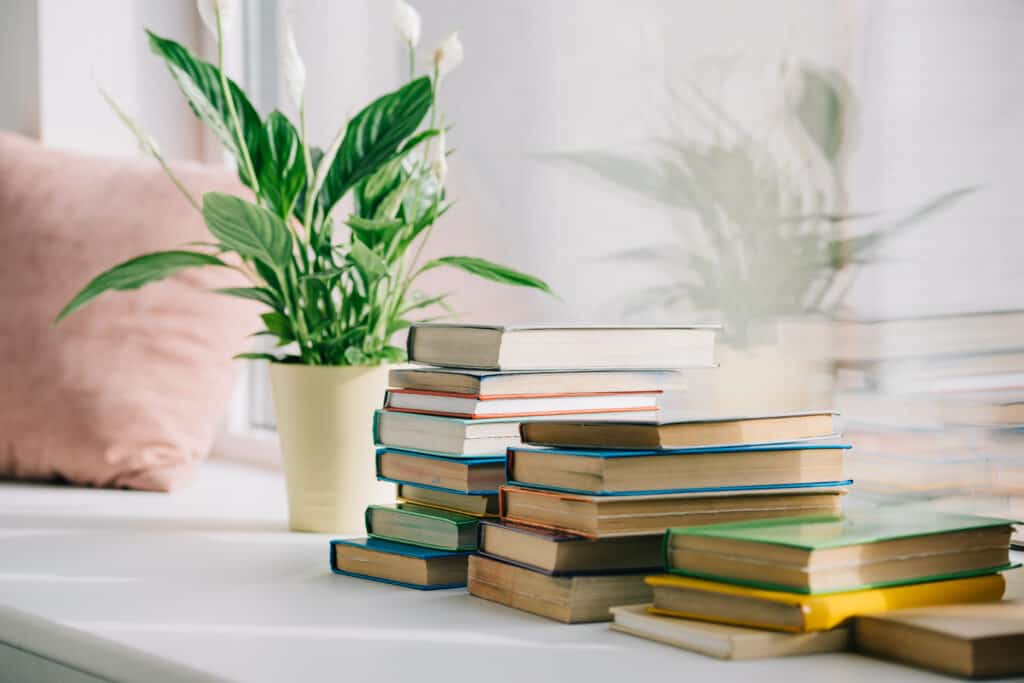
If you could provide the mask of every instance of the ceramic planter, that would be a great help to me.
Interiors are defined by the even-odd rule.
[[[394,487],[376,480],[374,448],[372,434],[373,412],[381,406],[387,385],[389,367],[335,367],[292,364],[271,364],[270,375],[288,494],[289,524],[291,530],[339,534],[364,534],[364,510],[368,504],[393,501]]]

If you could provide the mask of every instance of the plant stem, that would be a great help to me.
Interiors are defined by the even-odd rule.
[[[255,194],[259,197],[259,185],[251,158],[236,109],[232,92],[223,65],[223,34],[219,3],[214,3],[217,27],[218,71],[223,93],[237,138],[238,145],[246,170],[251,182],[251,186]]]
[[[415,73],[415,50],[411,42],[407,43],[408,47],[408,56],[409,78],[410,83],[414,79]]]

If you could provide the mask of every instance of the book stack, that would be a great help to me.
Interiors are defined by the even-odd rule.
[[[670,529],[665,537],[665,573],[646,579],[653,590],[652,604],[616,608],[613,629],[722,658],[748,658],[843,650],[852,645],[849,627],[853,618],[870,614],[871,621],[856,638],[865,643],[861,649],[896,657],[896,650],[880,636],[891,615],[897,624],[902,610],[1000,601],[1006,584],[1001,572],[1011,568],[1009,542],[1013,524],[1009,520],[923,511],[917,514],[898,509],[851,513],[839,516],[797,517]],[[1019,607],[1006,602],[1005,618],[1019,614]],[[903,652],[903,659],[921,659],[922,654]],[[994,616],[999,607],[986,610]],[[984,669],[977,661],[969,666]]]
[[[500,519],[482,523],[479,553],[469,559],[469,592],[476,596],[568,623],[611,620],[611,606],[650,601],[649,574],[663,570],[663,537],[667,528],[795,515],[834,514],[840,510],[839,499],[851,482],[843,477],[843,456],[848,446],[819,440],[835,435],[831,411],[796,414],[664,422],[537,421],[521,425],[522,445],[509,447],[506,466],[508,482],[499,489]]]
[[[411,361],[430,365],[392,370],[383,408],[376,415],[374,430],[378,479],[397,484],[398,503],[370,506],[366,513],[367,538],[332,543],[332,567],[336,572],[423,589],[437,589],[466,585],[469,555],[477,549],[479,523],[499,515],[498,489],[506,480],[506,450],[520,444],[520,425],[526,421],[585,416],[592,421],[652,421],[657,415],[659,394],[678,385],[678,372],[661,369],[679,364],[700,367],[712,366],[715,327],[608,328],[496,327],[453,325],[416,325],[410,331],[407,350]]]

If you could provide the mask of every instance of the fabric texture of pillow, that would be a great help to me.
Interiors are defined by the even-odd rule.
[[[248,303],[209,293],[209,289],[243,284],[235,271],[219,268],[192,269],[139,290],[105,293],[55,326],[54,317],[76,292],[103,270],[142,253],[175,248],[194,240],[211,240],[201,217],[153,162],[90,158],[55,150],[19,136],[0,134],[0,381],[0,476],[110,487],[166,491],[190,481],[194,463],[208,454],[219,422],[228,405],[236,371],[231,356],[244,348],[246,335],[257,327],[256,309]],[[213,190],[245,196],[245,191],[228,170],[183,164],[174,168],[196,197]]]

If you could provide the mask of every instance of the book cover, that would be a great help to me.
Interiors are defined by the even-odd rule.
[[[403,485],[407,485],[425,489],[461,495],[497,495],[497,489],[463,491],[428,484],[421,482],[402,480],[387,477],[381,474],[381,456],[387,452],[398,453],[408,456],[457,463],[471,467],[477,464],[505,463],[505,456],[486,456],[454,457],[419,451],[389,447],[377,449],[375,458],[376,464],[376,476],[378,480]]]
[[[739,540],[754,543],[780,545],[808,550],[825,549],[927,535],[1011,525],[1019,522],[1006,519],[902,508],[892,508],[873,511],[857,511],[838,516],[816,517],[801,517],[716,524],[704,526],[670,529],[668,534]]]
[[[611,607],[614,621],[609,628],[620,632],[724,660],[741,660],[847,651],[850,643],[850,630],[845,627],[802,633],[788,633],[653,614],[648,611],[649,604]]]
[[[1005,589],[1005,579],[1000,573],[979,576],[882,588],[871,588],[857,591],[824,595],[810,595],[749,587],[696,578],[673,575],[660,575],[646,578],[648,585],[678,587],[799,606],[803,614],[803,627],[788,629],[777,624],[760,622],[755,620],[731,620],[727,623],[757,628],[798,631],[814,631],[834,628],[854,616],[904,608],[957,603],[985,602],[1001,599]],[[717,620],[714,615],[671,611],[651,607],[652,613],[685,618]]]
[[[464,583],[429,585],[420,585],[364,574],[343,570],[338,567],[335,546],[348,546],[359,547],[379,552],[392,554],[419,559],[429,559],[439,557],[454,557],[471,555],[472,551],[449,551],[427,548],[373,537],[354,539],[334,539],[329,542],[329,561],[332,572],[336,574],[354,577],[424,591],[466,587]]]
[[[365,512],[365,522],[367,534],[373,538],[386,540],[401,544],[407,544],[404,540],[389,537],[375,532],[372,521],[372,512],[379,509],[386,510],[395,510],[404,515],[428,519],[461,528],[468,526],[476,527],[481,519],[465,514],[443,509],[408,503],[399,503],[394,505],[376,504],[368,506]],[[424,547],[440,550],[450,550],[427,544],[418,543]],[[473,547],[464,547],[459,550],[475,550],[475,543]]]

